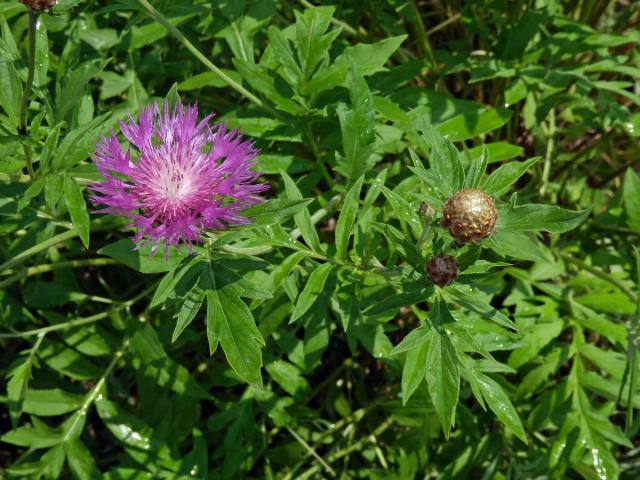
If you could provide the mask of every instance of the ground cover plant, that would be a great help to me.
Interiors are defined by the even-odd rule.
[[[624,1],[521,1],[339,0],[313,3],[306,0],[0,0],[0,348],[0,474],[3,478],[150,479],[415,479],[639,478],[640,474],[639,296],[640,178],[636,170],[640,149],[640,3]]]

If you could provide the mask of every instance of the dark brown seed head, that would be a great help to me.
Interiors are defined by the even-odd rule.
[[[426,267],[427,274],[430,280],[435,284],[441,287],[452,284],[458,276],[459,272],[459,265],[453,256],[444,254],[446,255],[435,255],[431,257]]]
[[[32,10],[38,12],[44,11],[50,9],[56,4],[57,0],[20,0],[21,2]]]
[[[498,215],[492,198],[483,191],[476,189],[465,189],[457,192],[445,202],[443,209],[443,217],[440,223],[443,227],[447,228],[456,242],[460,244],[470,243],[474,244],[489,236],[493,232]]]

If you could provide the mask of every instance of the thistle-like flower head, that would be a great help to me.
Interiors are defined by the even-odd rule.
[[[106,207],[101,212],[128,217],[136,232],[133,239],[139,246],[153,244],[152,253],[162,243],[166,254],[169,246],[178,246],[181,242],[191,248],[192,243],[199,241],[204,231],[224,229],[228,225],[238,225],[250,222],[239,213],[245,208],[260,201],[258,194],[266,189],[267,185],[254,183],[260,174],[252,169],[257,152],[252,143],[243,139],[237,131],[228,131],[224,125],[211,125],[212,114],[198,122],[197,106],[183,106],[179,102],[171,112],[167,102],[162,113],[155,104],[148,106],[140,112],[137,123],[129,114],[128,122],[120,122],[120,130],[129,143],[129,149],[123,149],[114,132],[97,143],[94,161],[104,180],[91,186],[93,204]]]

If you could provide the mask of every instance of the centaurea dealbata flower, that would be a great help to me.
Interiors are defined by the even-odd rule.
[[[162,242],[166,254],[169,246],[187,245],[190,249],[193,243],[199,241],[205,230],[223,230],[228,225],[242,225],[250,222],[239,212],[261,200],[258,194],[266,189],[267,185],[254,183],[259,175],[253,168],[257,151],[251,142],[243,139],[237,130],[229,131],[221,124],[211,125],[212,115],[208,115],[199,123],[197,106],[184,106],[180,103],[171,111],[166,103],[162,113],[155,104],[148,106],[140,112],[137,124],[130,114],[127,122],[120,122],[120,130],[131,146],[124,151],[114,131],[97,143],[94,161],[104,180],[92,185],[92,203],[106,207],[101,212],[128,217],[135,232],[133,239],[139,247],[151,243],[153,253]]]

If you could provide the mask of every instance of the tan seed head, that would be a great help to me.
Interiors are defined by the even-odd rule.
[[[493,233],[498,214],[492,198],[483,191],[476,189],[465,189],[457,192],[445,202],[443,209],[443,217],[440,222],[443,227],[448,229],[455,241],[460,244],[470,243],[474,244],[479,242]]]

